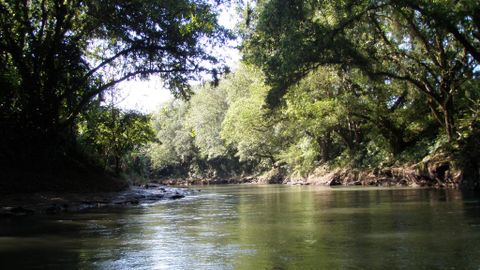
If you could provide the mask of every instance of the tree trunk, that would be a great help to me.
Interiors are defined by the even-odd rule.
[[[319,144],[320,150],[320,158],[322,162],[327,162],[330,158],[330,154],[331,146],[332,142],[330,132],[328,132],[324,135],[326,136],[318,137],[316,139],[318,146]]]
[[[453,97],[449,94],[445,94],[447,96],[442,99],[442,102],[438,101],[434,101],[431,99],[428,100],[428,105],[436,119],[443,128],[446,135],[447,135],[449,142],[453,141],[455,137],[454,109]],[[449,93],[447,92],[443,91],[445,93]],[[436,108],[440,107],[440,109]]]
[[[448,138],[449,142],[453,141],[455,137],[455,128],[453,114],[453,103],[451,97],[447,102],[442,108],[444,117],[444,128]]]
[[[115,174],[119,175],[118,174],[120,173],[120,158],[119,156],[115,156]]]

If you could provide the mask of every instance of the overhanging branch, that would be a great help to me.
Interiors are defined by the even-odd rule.
[[[148,69],[133,71],[125,74],[117,79],[113,79],[106,83],[100,86],[94,90],[87,93],[82,97],[80,101],[71,112],[60,125],[62,127],[72,124],[75,118],[81,111],[90,101],[94,97],[99,94],[111,87],[119,83],[124,81],[135,77],[139,75],[149,75],[163,73],[183,72],[187,73],[196,71],[196,69],[178,68],[172,68],[170,69]]]

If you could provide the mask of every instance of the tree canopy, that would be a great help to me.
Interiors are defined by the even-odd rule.
[[[1,0],[0,6],[0,76],[2,91],[0,98],[1,128],[3,132],[2,153],[13,156],[12,149],[6,149],[13,144],[20,145],[28,143],[32,146],[55,144],[60,134],[72,129],[79,113],[83,112],[91,101],[120,82],[135,78],[147,78],[152,74],[159,74],[175,96],[187,97],[190,93],[188,81],[197,77],[203,72],[211,72],[215,75],[223,72],[223,67],[213,54],[217,45],[229,37],[229,33],[218,24],[214,2],[199,0],[166,1],[162,0],[142,1],[86,1],[80,0],[58,1],[43,0],[23,1]]]
[[[468,1],[327,1],[279,1],[273,0],[259,3],[257,20],[245,44],[246,59],[262,67],[272,88],[269,94],[269,103],[275,105],[290,87],[319,66],[332,65],[359,69],[373,80],[382,81],[403,81],[408,83],[424,95],[429,108],[450,139],[456,136],[456,127],[455,120],[459,106],[454,104],[466,89],[462,87],[466,81],[476,80],[478,76],[479,26],[479,4]]]
[[[416,163],[441,152],[478,175],[480,116],[480,4],[474,1],[346,0],[342,1],[282,0],[249,1],[239,9],[245,22],[236,29],[243,42],[240,47],[243,58],[238,67],[230,73],[222,60],[216,56],[220,46],[234,36],[216,21],[221,0],[138,0],[134,1],[44,0],[20,1],[0,0],[0,164],[37,163],[32,161],[60,160],[81,154],[92,157],[106,169],[118,174],[130,167],[143,167],[138,170],[151,176],[204,177],[228,177],[249,174],[272,174],[282,172],[304,177],[321,167],[351,167],[377,169],[386,166]],[[106,92],[125,80],[146,78],[157,73],[178,100],[167,103],[152,115],[121,110],[105,103]],[[213,84],[206,83],[205,74],[210,74]],[[45,166],[45,162],[37,162],[39,167]]]
[[[269,0],[243,6],[244,24],[240,28],[240,33],[244,39],[241,48],[243,59],[239,68],[220,82],[219,89],[211,89],[200,93],[201,99],[190,101],[191,108],[208,108],[208,114],[199,109],[190,111],[194,131],[202,131],[200,123],[207,122],[216,135],[220,130],[221,140],[216,136],[215,144],[232,150],[241,162],[249,161],[259,172],[281,167],[292,175],[308,175],[320,166],[372,168],[417,163],[439,153],[445,153],[460,163],[478,169],[478,156],[472,154],[480,145],[475,137],[479,132],[479,48],[480,4],[470,1],[418,1],[398,0],[376,1],[331,1]],[[212,122],[204,121],[207,115],[216,116]],[[470,160],[464,163],[459,156],[468,156]]]

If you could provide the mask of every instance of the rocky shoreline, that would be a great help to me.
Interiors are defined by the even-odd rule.
[[[134,186],[130,187],[126,190],[118,192],[75,193],[44,193],[22,194],[3,195],[0,201],[0,217],[19,216],[27,216],[37,214],[56,214],[64,212],[78,212],[90,209],[114,207],[122,207],[156,202],[162,200],[176,200],[200,191],[190,189],[169,187],[153,183],[140,186]]]

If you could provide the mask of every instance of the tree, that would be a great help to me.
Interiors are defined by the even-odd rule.
[[[101,106],[92,108],[80,118],[79,127],[79,139],[88,146],[92,146],[103,161],[104,168],[113,163],[113,171],[118,174],[121,170],[121,166],[125,158],[134,151],[138,151],[142,147],[154,139],[154,134],[149,117],[140,113],[133,111],[124,112],[111,105],[109,106]]]
[[[227,145],[231,145],[237,150],[237,154],[241,161],[254,161],[260,163],[262,162],[272,166],[275,163],[277,155],[282,146],[280,134],[282,130],[281,123],[272,115],[267,115],[268,111],[265,106],[265,99],[268,89],[263,80],[263,77],[260,71],[252,66],[242,66],[231,76],[225,84],[228,88],[229,98],[229,107],[222,125],[221,135]]]
[[[406,149],[414,145],[428,133],[432,131],[431,127],[432,121],[428,113],[422,105],[416,91],[412,90],[406,83],[392,83],[385,84],[373,82],[358,72],[343,69],[339,67],[322,67],[309,74],[296,85],[290,88],[284,97],[285,105],[280,109],[285,116],[281,121],[285,121],[291,135],[288,141],[291,145],[288,149],[284,150],[282,156],[291,167],[300,172],[305,172],[320,164],[328,164],[335,160],[343,165],[364,166],[376,166],[380,163],[391,162],[393,157],[398,157]]]
[[[218,43],[229,37],[228,33],[218,25],[213,4],[206,0],[185,0],[109,1],[69,0],[65,1],[43,0],[22,1],[12,0],[1,0],[0,5],[0,83],[2,90],[0,105],[1,118],[0,127],[6,137],[2,140],[3,160],[18,162],[21,153],[26,157],[59,154],[58,149],[66,146],[65,140],[71,140],[77,117],[96,96],[125,80],[136,78],[146,78],[152,74],[160,74],[175,96],[188,96],[190,92],[188,82],[203,72],[213,71],[214,75],[220,72],[222,68],[212,53]]]
[[[478,2],[465,0],[457,1],[419,1],[393,0],[389,3],[398,8],[403,8],[407,7],[415,11],[423,17],[433,26],[441,29],[452,35],[455,40],[460,44],[477,63],[480,63],[480,5]]]
[[[431,5],[424,1],[382,1],[378,2],[364,1],[283,1],[273,0],[259,6],[260,16],[245,45],[245,51],[249,60],[262,67],[272,88],[268,96],[269,103],[275,105],[290,87],[319,66],[339,64],[351,68],[356,68],[378,81],[404,81],[410,84],[425,97],[427,105],[451,141],[456,135],[455,119],[458,113],[455,101],[462,91],[462,86],[466,81],[478,78],[474,68],[478,65],[477,53],[478,48],[478,11],[480,4],[463,1],[438,1]],[[452,9],[454,16],[439,17]]]
[[[162,107],[158,113],[153,117],[153,126],[156,133],[156,142],[150,145],[148,151],[151,158],[154,169],[160,170],[178,167],[188,172],[190,166],[198,154],[194,141],[194,132],[186,124],[186,116],[188,112],[189,104],[177,101],[172,101]]]
[[[220,136],[222,123],[225,117],[228,107],[226,91],[221,82],[217,87],[206,85],[200,87],[190,101],[190,109],[188,113],[186,121],[188,126],[190,126],[194,132],[194,137],[195,145],[199,148],[201,155],[209,159],[211,159],[227,155],[227,149],[224,142]]]

